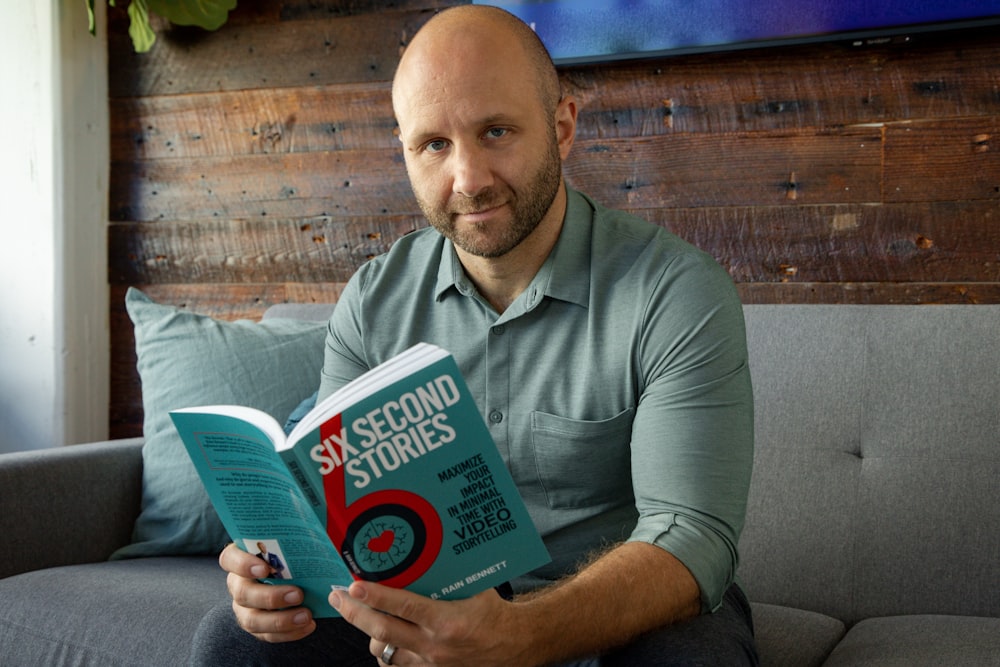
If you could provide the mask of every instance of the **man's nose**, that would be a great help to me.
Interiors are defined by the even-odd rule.
[[[469,197],[475,197],[493,185],[493,176],[487,153],[481,146],[465,146],[460,148],[456,147],[453,153],[453,193]]]

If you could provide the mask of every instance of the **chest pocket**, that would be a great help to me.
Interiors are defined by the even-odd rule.
[[[554,509],[591,507],[599,505],[615,505],[632,500],[630,452],[630,440],[634,409],[630,408],[607,420],[597,421],[573,420],[542,412],[533,412],[531,418],[531,436],[538,477],[549,506]]]

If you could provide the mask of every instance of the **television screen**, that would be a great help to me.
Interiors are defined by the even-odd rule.
[[[1000,26],[1000,0],[583,0],[494,0],[474,3],[503,7],[533,27],[557,63],[590,62],[682,53],[702,52],[835,39],[865,44],[930,30],[991,25]]]

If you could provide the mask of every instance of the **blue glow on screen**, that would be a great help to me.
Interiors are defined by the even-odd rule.
[[[708,50],[712,48],[768,42],[803,40],[840,34],[860,34],[906,26],[917,27],[992,18],[1000,20],[1000,0],[659,0],[497,0],[473,3],[503,7],[534,27],[556,61],[567,61],[675,51]]]

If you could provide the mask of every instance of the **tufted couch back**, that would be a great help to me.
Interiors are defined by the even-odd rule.
[[[1000,616],[1000,305],[950,306],[745,305],[756,409],[756,455],[746,524],[741,541],[740,578],[752,600],[824,613],[850,624],[867,617],[918,614]],[[265,316],[325,320],[334,307],[329,304],[284,304],[272,307]]]
[[[911,614],[950,614],[1000,617],[1000,306],[781,306],[745,306],[756,407],[756,456],[747,520],[741,543],[740,576],[752,600],[822,612],[851,624],[865,617]]]

